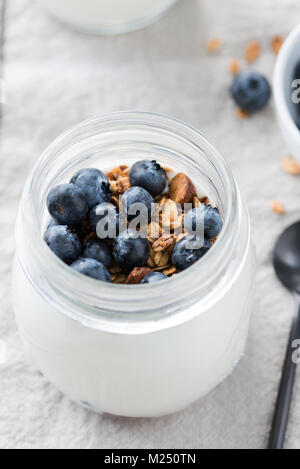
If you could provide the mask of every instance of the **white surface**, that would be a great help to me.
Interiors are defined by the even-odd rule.
[[[112,28],[125,25],[125,31],[136,29],[134,23],[147,22],[149,18],[149,24],[153,16],[155,17],[172,4],[173,0],[79,0],[40,0],[43,5],[53,14],[63,21],[80,29],[91,30],[104,29],[108,30]],[[128,24],[133,24],[132,28],[128,27]]]
[[[0,291],[0,339],[6,342],[8,364],[0,367],[0,447],[111,448],[252,448],[265,446],[275,399],[293,306],[292,301],[275,280],[270,261],[271,248],[278,232],[300,216],[300,179],[282,173],[278,162],[288,152],[275,120],[273,106],[251,120],[237,120],[227,90],[231,80],[227,72],[229,58],[241,55],[248,40],[258,39],[263,44],[263,55],[253,67],[272,78],[274,59],[269,43],[272,36],[293,29],[300,17],[300,4],[298,0],[213,0],[183,0],[161,21],[148,29],[126,36],[110,38],[87,37],[70,31],[46,16],[42,10],[29,0],[9,0],[6,23],[5,72],[8,94],[2,126],[0,186],[0,230],[1,234]],[[259,262],[256,300],[246,355],[233,375],[208,396],[182,413],[158,420],[128,420],[95,415],[74,405],[36,372],[24,355],[24,350],[16,331],[9,290],[12,259],[14,251],[13,230],[15,211],[27,172],[47,144],[62,131],[92,114],[130,108],[162,112],[178,117],[203,130],[222,151],[232,167],[248,202],[253,222]],[[300,448],[300,377],[298,377],[287,441],[288,448]],[[218,36],[225,42],[222,52],[215,56],[207,55],[204,44],[210,36]],[[271,214],[268,206],[274,197],[286,204],[287,214],[281,217]]]
[[[292,94],[296,93],[298,98],[299,91],[292,87],[292,83],[296,67],[299,62],[300,34],[300,24],[292,31],[286,40],[284,45],[281,50],[276,63],[274,75],[274,99],[278,121],[286,141],[287,145],[294,157],[300,161],[300,133],[295,123],[294,119],[297,115],[297,108],[292,100]],[[299,84],[296,88],[299,89]]]

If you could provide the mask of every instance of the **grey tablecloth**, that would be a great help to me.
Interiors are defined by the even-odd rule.
[[[6,364],[0,364],[0,448],[263,448],[266,444],[293,306],[292,301],[275,280],[270,261],[271,248],[276,237],[283,227],[300,217],[300,180],[284,174],[279,167],[279,160],[288,153],[275,120],[273,106],[254,118],[242,121],[237,118],[227,92],[231,78],[227,70],[230,57],[242,57],[245,44],[257,38],[262,44],[262,56],[253,67],[271,78],[275,60],[270,48],[270,39],[277,34],[285,34],[300,21],[300,4],[298,0],[181,0],[160,22],[142,31],[117,37],[90,37],[73,32],[51,18],[35,3],[29,0],[0,0],[0,5],[6,9],[1,29],[3,33],[4,69],[7,91],[7,103],[2,107],[0,181],[0,343],[5,344],[7,355]],[[11,269],[14,252],[13,227],[18,202],[26,174],[47,144],[68,127],[94,114],[127,109],[155,111],[172,115],[186,121],[205,132],[223,153],[233,169],[249,205],[258,255],[257,291],[246,355],[233,374],[212,393],[180,414],[156,420],[128,420],[93,414],[78,407],[57,391],[46,379],[42,378],[26,357],[15,326],[10,293]],[[300,377],[298,378],[287,441],[287,448],[300,447]],[[223,40],[222,52],[213,56],[206,52],[205,43],[213,35]],[[275,197],[286,205],[286,214],[280,217],[270,212],[269,205]]]

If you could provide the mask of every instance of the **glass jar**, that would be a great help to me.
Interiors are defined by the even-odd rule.
[[[220,154],[199,132],[181,122],[155,114],[125,112],[98,117],[82,123],[57,139],[43,154],[28,178],[20,205],[16,228],[17,250],[14,271],[14,304],[18,326],[22,337],[37,366],[58,388],[72,399],[97,411],[132,417],[155,417],[179,411],[206,394],[232,372],[244,351],[251,308],[253,288],[254,255],[247,209],[231,172]],[[166,166],[189,175],[200,193],[206,194],[219,209],[224,220],[223,230],[218,240],[207,254],[189,269],[163,283],[129,286],[104,283],[82,276],[60,261],[43,242],[43,233],[49,220],[46,207],[46,196],[52,186],[68,181],[78,169],[92,166],[107,171],[121,164],[130,165],[141,159],[155,159]]]
[[[71,26],[88,33],[105,34],[118,34],[128,32],[142,28],[156,21],[170,6],[174,4],[177,0],[62,0],[40,0],[50,13]]]

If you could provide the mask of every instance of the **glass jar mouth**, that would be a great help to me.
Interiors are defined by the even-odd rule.
[[[104,115],[87,120],[69,130],[55,140],[45,151],[34,167],[26,183],[24,190],[16,229],[18,254],[22,267],[33,286],[62,312],[88,327],[122,333],[138,333],[151,330],[158,330],[184,322],[191,315],[199,314],[220,298],[230,286],[234,278],[224,285],[222,275],[230,263],[238,242],[238,232],[241,221],[242,203],[239,191],[230,169],[221,155],[198,130],[180,121],[167,116],[152,113],[138,112],[121,112]],[[190,268],[176,276],[155,284],[127,286],[103,283],[80,275],[62,262],[52,253],[43,240],[41,224],[41,210],[45,211],[46,195],[53,183],[53,177],[58,175],[62,177],[71,171],[78,169],[78,161],[69,155],[76,148],[82,154],[87,143],[114,142],[117,134],[128,142],[135,139],[135,133],[141,132],[150,133],[148,147],[157,149],[153,136],[159,133],[160,138],[174,140],[181,149],[180,155],[188,161],[190,168],[197,169],[197,158],[206,158],[205,163],[220,181],[225,199],[222,211],[224,226],[219,238],[211,250],[199,261]],[[166,155],[170,150],[159,141],[159,151]],[[196,314],[189,306],[197,302]],[[82,156],[81,163],[87,162],[88,156]],[[61,162],[64,157],[65,166],[61,169]],[[52,179],[48,176],[52,171]]]

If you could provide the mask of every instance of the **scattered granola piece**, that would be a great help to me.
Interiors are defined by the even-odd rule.
[[[186,234],[188,233],[184,232],[182,233],[177,236],[176,237],[176,243],[177,243],[186,236],[188,235]]]
[[[132,270],[128,277],[126,281],[126,284],[139,284],[146,276],[152,272],[152,269],[146,267],[142,267],[140,268],[136,268]]]
[[[150,256],[148,260],[148,266],[153,268],[158,267],[167,266],[169,263],[170,254],[169,253],[167,250],[162,252],[156,252],[152,249],[151,248]]]
[[[284,171],[289,174],[294,175],[299,175],[300,173],[300,166],[297,162],[293,157],[289,156],[290,157],[286,157],[281,160],[281,166]]]
[[[170,264],[166,264],[168,265],[164,265],[157,267],[155,267],[154,270],[156,272],[163,272],[161,271],[168,269],[166,268],[170,268]]]
[[[279,52],[284,42],[284,38],[281,36],[276,36],[272,39],[271,44],[272,48],[275,54],[277,55]]]
[[[110,273],[113,274],[121,273],[122,272],[122,268],[120,266],[116,265],[112,265],[109,269]]]
[[[183,206],[186,203],[191,203],[196,195],[196,190],[194,185],[190,178],[184,173],[178,173],[173,179],[170,184],[170,198],[175,202]]]
[[[236,108],[236,113],[238,118],[239,117],[241,119],[246,119],[250,117],[250,114],[240,108]]]
[[[162,230],[161,226],[157,223],[153,221],[148,225],[148,239],[152,245],[158,238],[160,238],[162,234]]]
[[[117,181],[120,176],[122,172],[120,168],[118,167],[117,167],[113,169],[113,170],[106,174],[106,175],[110,181]]]
[[[200,200],[199,201],[198,197],[194,197],[193,202],[193,208],[197,208],[202,206],[202,204]]]
[[[152,247],[152,248],[154,251],[155,252],[161,252],[166,250],[172,246],[176,243],[176,240],[174,236],[172,235],[165,234],[156,241],[154,243]]]
[[[172,169],[167,167],[163,167],[164,171],[167,173],[171,173],[174,171]]]
[[[256,41],[253,41],[247,45],[245,52],[245,57],[246,61],[250,63],[255,61],[259,56],[260,54],[261,48],[260,44]]]
[[[165,230],[173,230],[181,226],[182,224],[181,213],[179,216],[179,212],[181,212],[181,209],[176,202],[175,203],[172,199],[168,199],[164,204],[163,207],[162,212],[160,215],[160,219],[162,226]]]
[[[177,269],[173,266],[167,269],[162,271],[163,274],[167,276],[170,276],[175,274],[176,272],[177,274]]]
[[[202,205],[203,204],[208,205],[210,203],[210,199],[206,196],[203,197],[199,199]]]
[[[234,75],[234,76],[238,75],[241,69],[241,67],[239,61],[236,59],[232,59],[229,64],[229,69],[230,73]]]
[[[126,282],[127,276],[125,274],[121,273],[119,274],[113,274],[112,277],[112,282],[115,284],[122,284]]]
[[[273,200],[271,204],[271,210],[275,213],[279,214],[283,214],[285,211],[283,204],[279,201],[277,200]]]
[[[113,193],[114,194],[122,194],[127,191],[130,187],[130,181],[128,176],[124,176],[126,177],[122,177],[115,181],[116,180],[111,180],[110,182],[110,186]]]
[[[211,38],[207,43],[207,49],[210,53],[214,53],[220,50],[221,46],[221,40],[217,38]]]
[[[119,197],[115,195],[113,195],[111,200],[112,204],[116,206],[117,207],[119,207]]]

